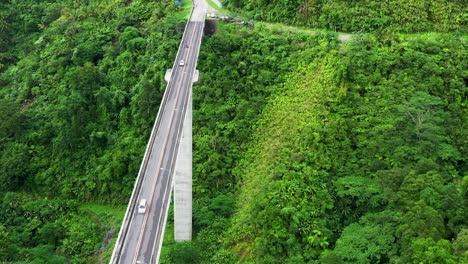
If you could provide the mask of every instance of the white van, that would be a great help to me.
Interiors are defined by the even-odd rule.
[[[147,200],[145,199],[141,199],[138,207],[138,213],[140,214],[144,214],[146,211]]]

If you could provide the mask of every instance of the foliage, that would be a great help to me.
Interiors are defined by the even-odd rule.
[[[368,35],[356,35],[353,40],[340,46],[325,36],[317,36],[315,45],[298,53],[294,71],[280,87],[276,86],[258,120],[252,125],[253,135],[233,172],[241,187],[235,212],[223,247],[237,255],[240,260],[267,263],[300,263],[320,260],[329,263],[336,261],[364,263],[388,262],[407,263],[432,262],[444,259],[449,263],[463,260],[452,249],[453,238],[466,226],[466,214],[463,189],[459,184],[465,172],[466,134],[464,98],[466,91],[463,80],[464,42],[451,35],[427,35],[404,37],[382,42]]]
[[[283,22],[304,25],[338,31],[355,32],[379,32],[379,34],[387,34],[393,32],[420,32],[427,31],[450,32],[466,32],[467,28],[466,7],[461,1],[451,0],[441,0],[409,1],[402,0],[380,1],[365,0],[359,1],[334,0],[328,1],[315,0],[265,1],[243,0],[225,0],[228,6],[237,10],[241,9],[247,11],[252,18],[275,22]]]
[[[177,29],[182,20],[172,18],[179,15],[173,1],[58,1],[43,1],[1,1],[0,6],[0,139],[0,197],[3,201],[0,214],[0,236],[4,237],[0,251],[0,260],[44,263],[46,256],[50,262],[87,263],[103,250],[101,245],[109,231],[111,218],[105,215],[96,215],[77,209],[76,203],[91,201],[116,204],[126,202],[132,190],[144,150],[165,86],[162,77],[174,58],[180,33]]]
[[[111,217],[106,213],[95,214],[88,211],[79,209],[76,201],[68,200],[61,198],[46,198],[10,192],[6,193],[0,205],[0,212],[2,216],[0,220],[0,259],[7,261],[27,261],[27,263],[62,263],[66,262],[79,263],[88,263],[101,246],[106,234],[116,227],[111,227],[106,223],[118,221],[120,225],[121,216],[117,218]]]
[[[208,37],[201,50],[199,67],[202,74],[200,84],[194,87],[194,199],[194,227],[198,232],[195,241],[203,253],[201,257],[204,262],[226,263],[234,260],[234,255],[229,251],[221,248],[223,240],[220,236],[226,229],[235,207],[236,189],[240,178],[233,169],[245,151],[245,144],[249,142],[255,121],[263,109],[268,97],[283,88],[274,84],[285,81],[290,70],[294,68],[297,62],[295,57],[307,45],[315,45],[317,41],[305,35],[282,35],[263,30],[252,31],[243,27],[221,24],[219,28],[221,33]]]
[[[189,263],[193,263],[195,264],[200,263],[199,251],[194,247],[192,245],[190,242],[183,242],[179,243],[176,243],[169,253],[170,259],[170,263],[179,264]]]
[[[412,263],[459,263],[456,257],[452,255],[451,251],[451,246],[449,241],[443,239],[436,242],[431,238],[427,238],[425,239],[419,238],[412,243],[412,248],[414,255],[412,259]]]
[[[464,229],[457,234],[457,238],[453,241],[452,247],[454,251],[454,254],[460,257],[460,261],[461,260],[465,261],[468,260],[468,229]]]
[[[358,223],[352,223],[344,229],[342,235],[337,241],[333,253],[346,262],[359,263],[384,263],[389,261],[396,253],[396,243],[395,228],[397,224],[398,215],[388,211],[384,211],[377,214],[368,214],[361,218]],[[323,253],[322,260],[326,257]]]
[[[169,2],[149,3],[134,1],[128,6],[118,1],[92,1],[85,5],[69,2],[60,3],[60,13],[47,18],[50,7],[43,2],[35,4],[25,1],[10,3],[10,8],[24,12],[24,17],[28,17],[27,10],[38,10],[37,17],[33,16],[27,19],[38,23],[44,19],[49,21],[38,28],[27,26],[17,34],[33,47],[27,49],[19,44],[11,52],[19,59],[1,75],[4,83],[2,107],[6,122],[0,129],[4,141],[14,137],[14,143],[7,144],[3,153],[16,152],[25,154],[8,161],[9,167],[20,162],[27,165],[25,175],[19,175],[11,168],[5,182],[14,182],[3,189],[27,189],[51,195],[63,195],[84,200],[100,197],[115,201],[120,199],[125,200],[131,190],[131,183],[136,175],[149,131],[162,94],[162,75],[175,53],[177,32],[172,31],[164,18],[165,13],[173,12],[174,8]],[[168,29],[164,32],[152,30],[164,24]],[[12,20],[13,24],[26,22]]]
[[[194,125],[194,241],[190,243],[171,243],[166,246],[163,260],[170,263],[315,263],[357,262],[362,263],[466,263],[468,180],[467,176],[466,40],[455,34],[421,34],[404,36],[394,31],[411,32],[421,31],[466,32],[465,7],[458,1],[421,1],[410,4],[404,1],[240,1],[230,1],[234,6],[251,10],[253,17],[348,31],[377,31],[375,35],[354,34],[350,42],[339,43],[333,33],[306,35],[219,23],[218,33],[205,37],[199,59],[200,81],[193,89]],[[172,1],[1,1],[0,7],[0,259],[11,262],[87,263],[96,260],[119,216],[97,213],[97,208],[77,207],[80,202],[123,204],[130,195],[149,133],[164,90],[163,75],[175,57],[181,26],[179,13]]]

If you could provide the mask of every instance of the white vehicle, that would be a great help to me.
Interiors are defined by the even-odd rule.
[[[147,200],[145,199],[141,199],[138,207],[138,213],[140,214],[144,214],[146,211]]]
[[[179,66],[183,67],[185,65],[185,61],[182,59],[181,61],[180,59]]]

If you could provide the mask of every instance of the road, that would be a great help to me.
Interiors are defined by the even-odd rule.
[[[191,21],[198,21],[200,22],[205,20],[207,12],[208,13],[216,13],[217,11],[210,6],[205,0],[193,0],[193,12],[191,17]]]
[[[176,159],[179,141],[181,134],[184,117],[190,96],[193,78],[196,67],[199,49],[203,33],[204,22],[204,10],[196,11],[201,9],[202,5],[193,9],[192,19],[187,26],[181,42],[175,64],[172,71],[172,76],[167,88],[164,108],[160,110],[159,125],[152,145],[148,145],[148,162],[146,166],[142,166],[141,188],[135,192],[136,197],[133,211],[128,209],[129,219],[128,229],[121,231],[123,238],[121,251],[115,254],[116,263],[153,263],[158,259],[164,233],[164,228],[172,190],[172,177]],[[138,214],[136,207],[141,199],[147,199],[147,208],[145,214]],[[179,65],[183,59],[184,65]]]

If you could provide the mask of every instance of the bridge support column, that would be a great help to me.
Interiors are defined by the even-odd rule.
[[[178,154],[175,167],[174,184],[174,223],[175,241],[190,241],[192,238],[192,98],[190,94],[189,101],[186,112],[180,141],[178,150]]]

